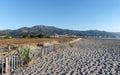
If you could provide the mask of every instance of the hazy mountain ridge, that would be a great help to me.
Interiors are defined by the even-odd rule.
[[[53,26],[49,26],[39,25],[35,25],[37,26],[29,27],[23,27],[19,29],[13,30],[4,30],[0,31],[0,36],[7,36],[5,35],[12,36],[19,36],[19,37],[24,35],[27,34],[39,34],[43,33],[41,34],[51,35],[58,34],[62,35],[66,34],[70,35],[85,36],[98,36],[109,37],[113,37],[120,36],[120,33],[115,33],[103,31],[94,30],[82,31],[73,30],[63,29],[57,28]]]

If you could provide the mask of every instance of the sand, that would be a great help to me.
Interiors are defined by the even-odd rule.
[[[82,40],[74,42],[74,46],[72,47],[65,48],[61,48],[56,51],[51,52],[47,55],[42,57],[38,57],[35,62],[31,65],[28,65],[30,66],[24,68],[20,68],[11,73],[11,75],[120,75],[120,41],[116,40],[108,40],[90,39],[82,39]]]

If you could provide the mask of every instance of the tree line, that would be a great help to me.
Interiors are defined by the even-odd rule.
[[[45,38],[48,37],[46,38],[50,37],[44,34],[26,34],[21,37],[26,38]]]

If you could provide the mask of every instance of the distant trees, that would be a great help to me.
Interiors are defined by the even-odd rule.
[[[45,34],[41,34],[37,35],[37,37],[41,38],[45,37]]]
[[[21,37],[25,38],[30,38],[30,35],[28,34],[26,34]]]
[[[26,34],[21,37],[25,38],[41,38],[48,37],[44,34]]]

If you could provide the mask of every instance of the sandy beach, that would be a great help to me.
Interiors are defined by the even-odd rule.
[[[47,55],[41,58],[42,57],[37,58],[35,62],[31,65],[28,65],[30,66],[24,68],[20,68],[11,73],[11,75],[120,75],[120,40],[109,40],[91,39],[82,39],[79,41],[77,41],[72,44],[75,46],[66,48],[61,48],[55,51],[51,52]]]

